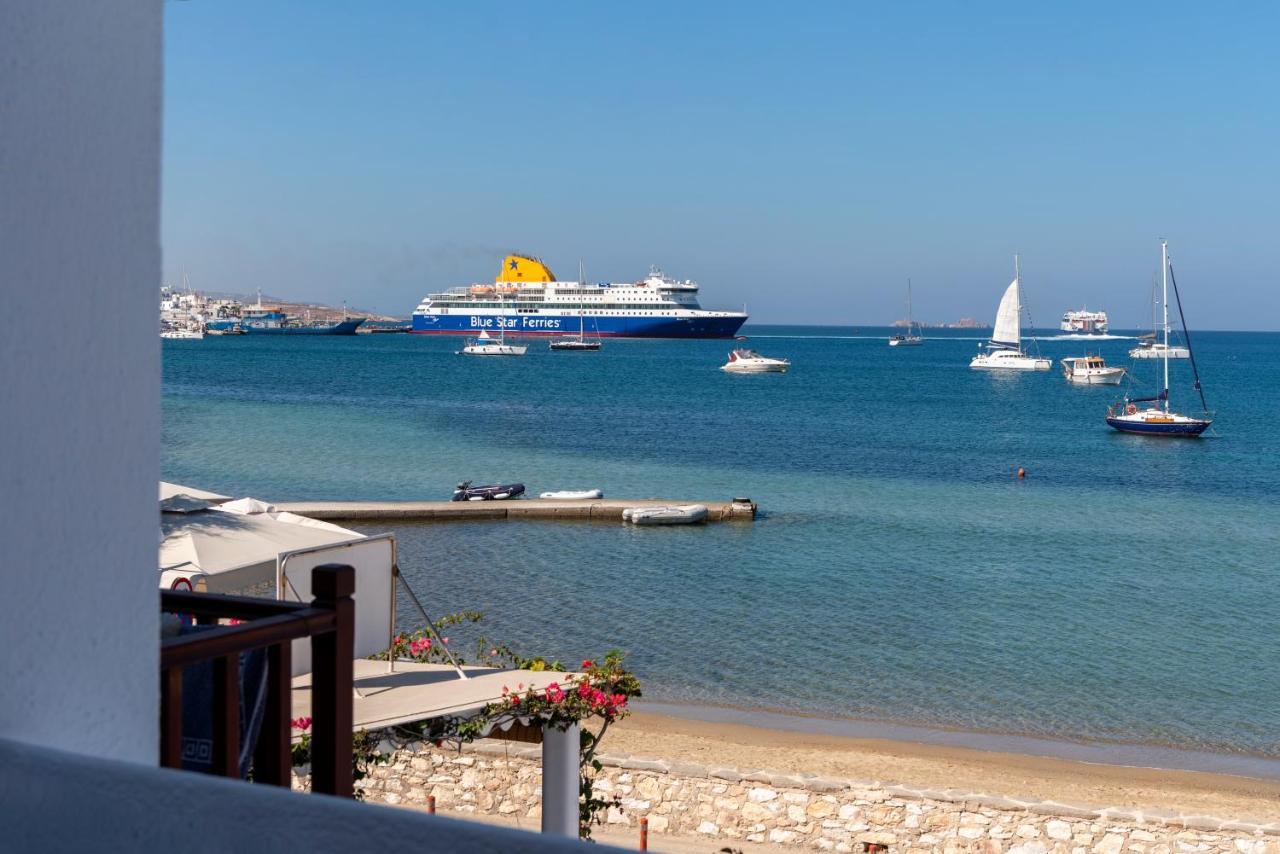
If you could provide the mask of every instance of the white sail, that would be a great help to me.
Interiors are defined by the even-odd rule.
[[[1009,346],[1015,348],[1020,347],[1020,325],[1019,280],[1015,278],[1004,294],[999,305],[991,341],[996,344]]]

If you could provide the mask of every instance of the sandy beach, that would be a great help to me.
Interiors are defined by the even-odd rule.
[[[1210,773],[1121,766],[918,743],[824,735],[686,718],[638,711],[609,731],[602,751],[741,769],[762,769],[971,792],[1030,800],[1049,800],[1075,806],[1192,813],[1265,823],[1280,821],[1280,781]]]

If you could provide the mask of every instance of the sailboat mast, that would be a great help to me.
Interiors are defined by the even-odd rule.
[[[1164,360],[1163,408],[1168,413],[1169,407],[1168,393],[1169,389],[1169,320],[1167,296],[1168,292],[1168,271],[1169,263],[1168,259],[1167,240],[1161,240],[1162,251],[1162,298],[1163,320]]]
[[[909,277],[908,282],[907,305],[908,322],[907,335],[911,336],[912,326],[912,311],[911,288],[911,280]]]

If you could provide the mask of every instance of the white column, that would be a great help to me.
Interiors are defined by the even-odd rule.
[[[542,808],[541,829],[543,833],[577,837],[579,816],[579,778],[580,728],[578,724],[574,724],[562,732],[552,727],[544,727],[542,749]]]

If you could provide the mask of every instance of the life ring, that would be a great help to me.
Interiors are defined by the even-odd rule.
[[[1125,406],[1125,411],[1127,415],[1135,415],[1138,410],[1135,404],[1131,403]]]

